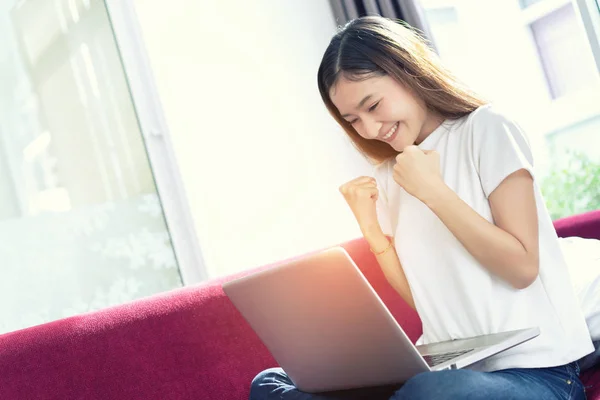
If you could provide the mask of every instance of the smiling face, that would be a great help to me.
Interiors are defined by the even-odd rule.
[[[408,146],[420,143],[443,122],[443,118],[439,115],[429,111],[424,102],[413,95],[394,79],[388,75],[376,76],[357,81],[347,79],[342,75],[331,89],[329,93],[331,100],[343,118],[350,123],[359,135],[366,139],[377,140],[387,143],[395,150],[401,152]]]

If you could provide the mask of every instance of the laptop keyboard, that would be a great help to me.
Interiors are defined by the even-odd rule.
[[[467,350],[438,354],[431,355],[427,355],[423,356],[428,365],[431,367],[438,365],[467,353],[472,351],[474,349],[467,349]]]

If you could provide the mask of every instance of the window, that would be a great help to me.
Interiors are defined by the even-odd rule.
[[[0,282],[0,333],[7,332],[109,306],[179,287],[182,283],[178,264],[150,163],[113,34],[113,30],[103,1],[0,0],[0,32],[3,42],[0,52],[0,203],[0,258],[2,262],[2,278]]]
[[[555,99],[576,92],[584,88],[598,76],[589,47],[582,34],[581,28],[573,4],[568,3],[536,19],[530,25],[531,30],[545,74],[551,95]]]
[[[555,218],[592,209],[600,209],[600,190],[594,176],[600,176],[600,80],[593,54],[594,41],[587,36],[582,17],[592,8],[597,12],[596,7],[578,7],[573,0],[490,0],[483,2],[475,0],[422,0],[435,42],[442,59],[461,79],[519,121],[530,138],[536,162],[536,169],[551,215]]]

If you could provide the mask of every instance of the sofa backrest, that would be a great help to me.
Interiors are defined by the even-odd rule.
[[[387,281],[375,257],[370,250],[367,242],[363,239],[357,239],[346,243],[342,245],[355,262],[365,277],[378,294],[396,320],[403,328],[413,343],[418,339],[422,332],[421,322],[418,315],[402,298],[392,287]]]
[[[247,399],[249,383],[258,370],[274,364],[272,357],[226,298],[217,281],[202,285],[175,290],[125,304],[52,322],[0,336],[0,399],[21,400],[124,400],[139,399],[150,400]]]
[[[600,239],[600,210],[596,210],[560,219],[554,222],[555,228],[559,237],[566,237],[575,236],[593,239]]]

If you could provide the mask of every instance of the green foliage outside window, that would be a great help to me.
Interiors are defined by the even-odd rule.
[[[553,220],[587,211],[600,209],[600,160],[593,160],[588,156],[580,152],[568,152],[567,162],[563,165],[555,167],[541,182],[541,188],[549,211]]]

